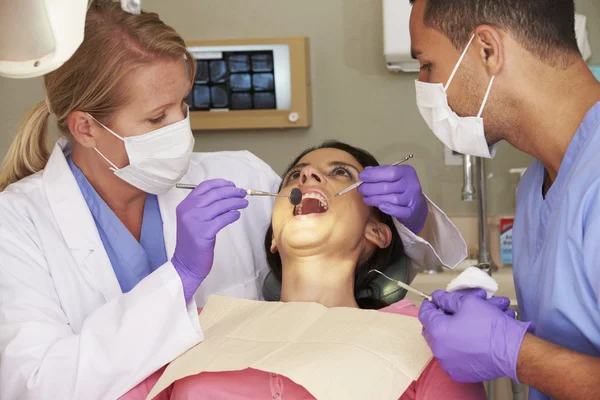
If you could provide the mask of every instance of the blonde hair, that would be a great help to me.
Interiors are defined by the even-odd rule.
[[[0,191],[4,190],[8,185],[43,169],[49,159],[48,140],[48,120],[51,113],[55,114],[59,131],[70,138],[67,118],[73,111],[83,111],[94,115],[98,120],[108,123],[112,114],[128,101],[123,82],[126,76],[136,68],[160,59],[185,59],[190,73],[190,89],[194,79],[195,63],[187,49],[184,41],[174,29],[163,23],[155,13],[130,14],[122,10],[119,2],[111,0],[94,0],[86,16],[84,41],[72,57],[61,67],[45,76],[46,100],[39,103],[25,115],[18,128],[17,133],[5,158],[0,175]]]

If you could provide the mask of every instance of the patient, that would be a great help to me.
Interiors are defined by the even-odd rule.
[[[376,298],[357,298],[358,293],[366,291],[375,276],[367,272],[372,269],[383,269],[402,254],[402,244],[390,217],[363,203],[361,195],[355,190],[337,198],[329,199],[335,194],[358,180],[358,174],[366,167],[379,165],[373,156],[364,151],[339,142],[327,142],[321,146],[305,151],[293,162],[283,177],[281,192],[286,193],[298,186],[303,192],[303,202],[294,208],[284,197],[276,199],[273,211],[272,222],[265,239],[268,262],[274,274],[282,283],[281,300],[285,302],[317,302],[327,307],[345,307],[379,309],[385,312],[417,317],[418,308],[406,299],[388,307]],[[179,380],[157,398],[163,399],[314,399],[307,390],[287,378],[251,369],[233,372],[204,373]],[[463,384],[455,382],[442,370],[438,362],[433,359],[416,382],[407,389],[399,400],[435,400],[440,399],[457,400],[486,399],[482,384]],[[161,375],[162,369],[122,397],[128,399],[144,399]],[[323,379],[327,379],[328,372],[324,370]]]

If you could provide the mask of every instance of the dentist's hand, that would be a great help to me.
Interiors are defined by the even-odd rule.
[[[395,218],[415,234],[419,233],[424,228],[428,212],[428,206],[415,169],[409,165],[400,165],[396,166],[390,166],[368,167],[359,175],[359,179],[364,182],[357,190],[364,196],[364,201],[367,205],[378,208],[383,212]]]
[[[452,293],[439,290],[432,294],[432,302],[424,301],[420,309],[419,318],[424,327],[423,334],[435,357],[439,360],[442,367],[457,382],[483,382],[507,376],[517,382],[516,367],[519,352],[525,334],[533,328],[531,324],[519,321],[514,319],[514,311],[508,309],[508,300],[501,297],[485,300],[486,295],[484,290],[469,290]]]
[[[203,182],[190,193],[179,205],[176,210],[177,220],[177,239],[175,251],[171,260],[182,281],[186,305],[212,269],[216,236],[223,228],[239,219],[241,214],[238,210],[248,207],[248,201],[244,199],[247,191],[237,188],[232,182],[216,179]]]

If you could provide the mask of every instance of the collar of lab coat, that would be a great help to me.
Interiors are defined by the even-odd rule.
[[[42,180],[51,210],[66,243],[76,257],[81,257],[83,264],[94,278],[105,298],[109,301],[122,293],[117,279],[112,268],[107,254],[104,248],[92,215],[84,199],[67,162],[66,158],[71,152],[71,143],[65,138],[60,138],[55,145],[43,173]],[[165,244],[168,260],[172,256],[176,242],[175,210],[177,205],[186,197],[187,191],[179,190],[175,188],[165,194],[158,196],[159,205],[162,219]],[[186,176],[183,180],[192,178]]]
[[[107,302],[122,294],[121,289],[101,240],[93,218],[67,162],[66,157],[71,153],[70,144],[66,138],[61,138],[56,143],[43,173],[42,179],[45,192],[51,209],[59,229],[75,261],[87,271]]]
[[[107,301],[109,301],[122,293],[121,289],[99,235],[95,222],[68,164],[66,158],[71,152],[71,143],[65,138],[60,138],[55,145],[43,173],[42,180],[49,204],[59,229],[68,247],[72,252],[73,256],[86,268],[93,277]],[[175,221],[175,212],[176,206],[185,196],[185,191],[173,189],[164,195],[158,196],[159,205],[163,224],[163,231],[168,259],[170,259],[174,251],[176,238]]]
[[[59,139],[56,143],[43,173],[44,188],[46,193],[53,213],[69,249],[83,249],[94,250],[103,247],[92,215],[82,195],[75,179],[65,158],[71,154],[71,143],[64,137]],[[174,189],[158,197],[160,210],[164,226],[165,243],[168,257],[172,256],[174,250],[176,236],[175,225],[169,222],[175,221],[175,207],[186,197],[187,191]]]
[[[65,138],[60,138],[56,143],[44,170],[42,180],[49,203],[60,230],[69,249],[83,249],[94,250],[103,245],[98,233],[91,213],[82,195],[75,179],[69,168],[66,158],[71,152],[70,142]]]

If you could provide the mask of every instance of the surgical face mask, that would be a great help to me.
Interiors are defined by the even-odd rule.
[[[190,125],[188,108],[186,118],[180,121],[164,127],[142,135],[129,137],[122,137],[90,116],[94,120],[110,133],[124,142],[126,151],[130,162],[128,166],[119,168],[96,148],[93,149],[109,163],[114,174],[131,185],[147,193],[158,195],[166,193],[187,173],[194,144],[194,139]]]
[[[497,149],[497,144],[489,146],[485,138],[484,123],[481,117],[494,81],[495,75],[491,79],[477,117],[460,117],[448,106],[447,90],[453,79],[475,36],[473,35],[460,57],[446,85],[416,81],[416,99],[418,108],[426,123],[436,136],[450,149],[463,154],[487,158],[493,158]]]

